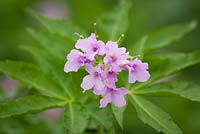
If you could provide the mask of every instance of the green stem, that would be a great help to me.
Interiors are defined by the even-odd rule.
[[[98,125],[98,134],[104,134],[104,129],[102,125]]]

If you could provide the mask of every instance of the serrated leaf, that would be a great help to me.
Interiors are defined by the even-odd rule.
[[[26,96],[26,97],[15,100],[9,101],[11,102],[4,103],[0,103],[0,118],[4,118],[9,117],[15,115],[25,114],[26,113],[39,112],[45,109],[56,107],[61,107],[67,103],[71,102],[71,100],[61,100],[54,98],[53,98],[46,96],[37,95],[34,95],[30,96]]]
[[[147,40],[147,36],[145,36],[143,37],[136,42],[136,43],[131,46],[132,47],[128,49],[130,53],[130,55],[135,56],[137,56],[141,59],[143,59],[144,53],[144,46]]]
[[[84,105],[84,107],[89,116],[103,126],[108,130],[111,129],[111,128],[113,124],[113,122],[112,117],[110,113],[111,111],[108,112],[107,109],[101,109],[97,106],[99,106],[99,104],[95,102],[92,102],[86,105]]]
[[[186,34],[193,30],[197,26],[197,22],[196,21],[192,21],[192,22],[180,24],[177,24],[162,28],[155,31],[149,34],[148,33],[148,38],[146,43],[145,46],[145,50],[151,50],[156,49],[169,45],[171,43],[180,39]]]
[[[66,74],[63,70],[65,62],[64,61],[62,62],[58,60],[55,56],[48,52],[43,49],[40,49],[40,47],[32,46],[21,46],[21,48],[31,53],[33,56],[35,60],[41,68],[43,72],[47,73],[52,75],[52,79],[54,79],[61,85],[64,90],[68,95],[68,97],[73,98],[76,94],[77,96],[77,92],[76,91],[73,95],[74,90],[78,88],[76,86],[75,88],[70,84],[72,80],[72,76],[68,74],[67,76]],[[82,78],[80,76],[80,74],[78,78]]]
[[[112,110],[112,111],[116,120],[121,128],[123,128],[123,115],[126,108],[126,106],[122,107],[117,107],[113,105],[111,106]]]
[[[87,117],[88,119],[86,112],[85,114],[81,106],[76,104],[69,104],[65,106],[64,119],[64,123],[65,133],[68,134],[80,134],[84,131],[87,126],[88,121],[86,120],[88,120]]]
[[[183,69],[196,64],[199,63],[200,63],[200,51],[196,51],[198,52],[184,53],[179,53],[161,54],[150,55],[146,57],[145,58],[145,62],[146,60],[149,64],[149,71],[151,75],[151,78],[147,82],[139,84],[135,84],[134,88],[135,90],[145,86],[152,82],[161,78],[165,77],[182,70]]]
[[[36,31],[32,29],[29,28],[28,31],[32,36],[32,37],[40,43],[38,45],[42,46],[44,48],[51,54],[58,58],[62,61],[66,59],[66,56],[74,46],[74,42],[71,42],[71,41],[64,38],[55,34],[52,34],[48,32],[44,31]]]
[[[154,73],[154,74],[151,79],[154,80],[158,79],[162,77],[164,77],[177,72],[189,66],[191,66],[195,64],[200,63],[200,51],[196,51],[198,52],[184,53],[179,53],[161,54],[149,56],[148,57],[146,60],[150,62],[149,63],[152,68],[152,73]],[[161,60],[161,64],[160,62]]]
[[[48,75],[44,74],[41,70],[32,64],[30,64],[22,62],[6,61],[8,62],[0,62],[0,71],[16,80],[17,80],[29,86],[31,86],[37,89],[38,90],[48,94],[49,95],[53,97],[61,98],[63,99],[67,98],[67,95],[59,84]]]
[[[104,31],[110,41],[111,40],[116,41],[120,36],[120,35],[125,33],[128,27],[128,13],[131,6],[131,3],[127,0],[121,0],[118,5],[113,10],[108,13],[104,14],[97,22],[97,26],[101,27],[99,29]]]
[[[173,122],[169,114],[168,114],[161,109],[159,107],[148,101],[142,97],[137,95],[131,94],[129,94],[129,99],[133,106],[135,106],[138,116],[145,124],[147,124],[155,129],[159,132],[162,132],[168,134],[182,134],[182,132],[178,126]]]
[[[77,38],[74,33],[77,32],[81,34],[85,35],[85,31],[78,27],[74,25],[70,22],[66,20],[63,20],[50,18],[40,15],[37,13],[31,10],[28,10],[29,13],[33,16],[45,27],[46,27],[46,29],[52,33],[56,33],[65,37],[66,39],[74,41],[78,39]]]
[[[37,46],[23,45],[25,46],[20,46],[21,49],[30,53],[33,57],[35,62],[39,65],[43,72],[48,73],[52,70],[52,66],[50,64],[47,59],[49,58],[47,57],[51,57],[51,55],[45,51],[42,47],[39,46],[35,47]]]
[[[194,101],[200,101],[200,86],[193,83],[191,83],[184,81],[181,81],[177,82],[172,82],[162,83],[154,85],[151,86],[144,89],[133,92],[136,94],[153,95],[159,96],[166,95],[174,95],[178,96]]]
[[[48,120],[45,120],[36,114],[37,115],[33,114],[29,115],[26,115],[17,117],[7,118],[0,119],[0,129],[1,133],[6,134],[35,134],[40,133],[45,134],[54,133],[58,132],[59,126],[59,125],[51,123],[48,122]]]

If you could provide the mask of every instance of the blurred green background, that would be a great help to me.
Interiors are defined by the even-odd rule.
[[[32,40],[26,31],[26,27],[38,27],[37,23],[26,13],[26,9],[29,8],[36,10],[45,15],[56,18],[62,18],[73,21],[76,24],[86,29],[90,29],[96,18],[106,12],[110,10],[117,4],[118,0],[39,0],[1,0],[0,3],[0,60],[4,60],[8,59],[32,61],[29,55],[23,51],[19,49],[18,45],[30,44]],[[132,0],[132,7],[130,13],[130,25],[128,31],[125,35],[125,45],[130,44],[146,34],[154,30],[167,25],[184,22],[188,22],[192,20],[200,20],[200,0]],[[156,98],[154,101],[166,111],[169,112],[185,134],[200,134],[200,104],[182,99],[177,99],[170,97]],[[59,133],[59,126],[51,128],[52,124],[59,124],[59,119],[48,120],[39,113],[39,117],[34,115],[18,118],[6,119],[0,120],[0,131],[10,134],[17,133],[35,133]],[[125,134],[139,133],[142,134],[154,134],[157,132],[146,125],[145,125],[136,117],[136,113],[134,109],[128,108],[125,114],[124,130],[119,129],[118,133]],[[184,37],[183,40],[177,42],[165,48],[165,51],[178,51],[187,52],[195,50],[200,50],[200,26],[198,25],[196,29]],[[200,76],[200,65],[196,65],[184,70],[181,74],[181,78],[199,84]],[[44,128],[42,131],[40,127]]]

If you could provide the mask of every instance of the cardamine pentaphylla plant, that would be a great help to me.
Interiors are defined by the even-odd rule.
[[[115,84],[117,81],[117,74],[124,70],[129,70],[129,76],[128,83],[135,83],[136,81],[143,82],[147,81],[150,76],[149,72],[147,71],[148,67],[148,63],[143,63],[138,59],[133,59],[126,51],[124,47],[119,48],[117,42],[109,41],[105,44],[103,41],[99,40],[97,42],[96,35],[92,32],[91,36],[85,39],[79,39],[75,46],[78,49],[73,49],[67,57],[67,63],[65,64],[64,71],[66,72],[70,72],[72,71],[77,72],[80,67],[84,66],[89,75],[85,76],[80,86],[84,89],[84,91],[89,89],[94,88],[93,92],[97,95],[104,95],[100,102],[100,107],[102,108],[107,106],[107,104],[111,102],[118,107],[125,106],[126,102],[123,96],[128,93],[128,90],[123,87],[117,89]],[[79,49],[83,51],[83,53],[78,50]],[[99,61],[95,60],[99,58]]]
[[[60,131],[56,133],[77,134],[91,134],[96,133],[103,134],[126,133],[126,129],[127,125],[132,125],[122,121],[128,119],[123,117],[124,113],[129,118],[133,117],[131,124],[135,122],[134,118],[135,114],[127,112],[129,108],[134,107],[140,120],[157,131],[168,134],[180,134],[183,132],[176,123],[172,120],[171,116],[162,109],[162,105],[158,106],[151,101],[151,97],[158,101],[164,95],[170,99],[170,96],[180,97],[194,101],[200,101],[200,87],[192,82],[184,81],[177,78],[182,75],[173,75],[188,67],[200,63],[200,51],[190,52],[176,52],[168,50],[162,51],[165,47],[169,46],[189,32],[193,30],[197,25],[196,21],[168,26],[149,33],[136,40],[131,38],[130,31],[135,29],[129,28],[129,12],[131,5],[128,0],[121,0],[118,5],[108,12],[101,16],[97,15],[96,25],[95,30],[86,30],[67,20],[60,20],[48,18],[29,10],[29,14],[36,18],[44,28],[38,27],[37,30],[29,28],[27,30],[33,38],[34,42],[20,46],[23,52],[28,52],[34,57],[30,62],[18,61],[0,61],[0,72],[20,83],[16,97],[8,98],[5,96],[0,98],[0,119],[16,116],[33,113],[37,113],[50,108],[60,108],[64,110],[62,117],[62,123],[56,123],[60,126]],[[89,38],[77,38],[75,32]],[[125,35],[124,42],[118,39],[122,33]],[[48,127],[50,132],[55,132],[55,127]],[[166,77],[172,75],[174,79]]]

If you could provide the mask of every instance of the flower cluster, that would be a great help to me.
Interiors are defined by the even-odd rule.
[[[149,72],[147,71],[148,67],[148,63],[142,63],[139,59],[135,58],[135,59],[131,57],[124,47],[118,47],[117,42],[109,41],[106,44],[102,41],[96,39],[96,36],[93,32],[90,37],[83,39],[78,40],[75,45],[76,49],[71,50],[67,57],[67,61],[64,67],[64,72],[77,72],[80,67],[84,66],[88,74],[83,79],[81,86],[83,89],[85,91],[93,88],[93,93],[97,95],[101,95],[104,97],[100,101],[100,107],[102,108],[106,107],[108,103],[112,103],[118,107],[125,106],[126,102],[123,96],[128,93],[128,90],[122,87],[118,88],[114,85],[118,81],[117,74],[124,70],[128,70],[129,75],[128,80],[129,83],[135,83],[136,81],[143,82],[147,81],[150,76]]]

